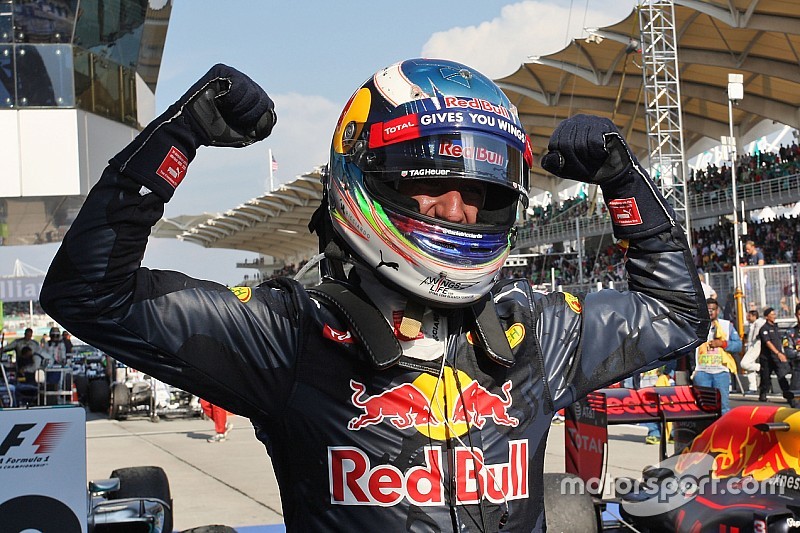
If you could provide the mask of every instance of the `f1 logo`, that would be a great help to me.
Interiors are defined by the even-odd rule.
[[[36,448],[35,454],[43,454],[52,452],[67,429],[70,424],[65,422],[49,422],[44,425],[42,430],[33,442],[33,444]],[[12,447],[20,446],[24,443],[25,439],[21,434],[33,428],[37,424],[29,423],[14,425],[0,445],[0,456],[5,456]]]
[[[18,424],[14,425],[0,445],[0,456],[5,456],[10,448],[21,445],[25,439],[20,437],[21,434],[29,430],[35,426],[35,424],[28,423],[26,424]]]

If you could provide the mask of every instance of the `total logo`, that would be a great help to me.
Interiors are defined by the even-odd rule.
[[[349,381],[353,394],[350,402],[362,412],[348,422],[348,429],[356,431],[376,424],[389,423],[398,429],[414,428],[431,439],[444,440],[454,435],[460,436],[468,432],[471,425],[481,430],[488,421],[504,426],[517,427],[520,420],[508,414],[513,402],[511,395],[512,382],[508,381],[501,386],[502,395],[493,393],[463,372],[446,368],[440,383],[434,375],[422,374],[412,382],[401,384],[373,395],[365,394],[366,386],[354,380]]]

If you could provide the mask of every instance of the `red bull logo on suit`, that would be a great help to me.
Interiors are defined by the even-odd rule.
[[[330,492],[332,503],[342,505],[374,505],[389,506],[398,504],[404,499],[418,506],[441,505],[445,503],[444,475],[441,469],[443,462],[443,450],[437,447],[425,447],[425,465],[413,467],[404,472],[392,465],[371,465],[369,458],[362,450],[352,447],[330,447],[328,451]],[[528,497],[528,440],[509,441],[508,462],[494,465],[484,464],[482,450],[459,447],[454,448],[454,463],[455,495],[460,504],[474,504],[483,499],[496,503]]]
[[[512,403],[511,391],[512,381],[505,382],[501,388],[502,394],[495,394],[462,371],[455,372],[448,368],[443,374],[441,382],[437,377],[426,374],[421,375],[411,383],[404,383],[373,395],[366,394],[366,386],[352,379],[350,385],[354,393],[351,397],[351,403],[363,412],[348,422],[348,430],[359,430],[374,424],[389,423],[399,429],[414,428],[429,437],[439,440],[443,440],[454,434],[460,436],[466,433],[470,427],[483,428],[488,420],[500,425],[516,427],[520,421],[508,413]]]
[[[389,424],[400,430],[415,430],[435,440],[445,440],[463,435],[472,427],[482,429],[489,423],[512,427],[519,426],[519,419],[510,414],[513,401],[511,395],[512,381],[502,384],[500,395],[492,392],[465,373],[447,368],[441,377],[422,374],[412,382],[400,384],[372,395],[366,394],[366,386],[355,380],[351,380],[351,403],[361,412],[347,423],[348,430],[357,431],[379,424]],[[359,448],[343,446],[328,448],[330,492],[332,503],[344,505],[394,505],[405,499],[416,505],[439,505],[445,502],[444,474],[441,469],[444,451],[436,446],[425,446],[425,464],[413,467],[404,472],[393,465],[372,465],[369,456]],[[453,476],[455,495],[461,504],[477,503],[483,499],[496,503],[528,497],[528,440],[509,441],[508,461],[497,464],[485,464],[482,449],[459,446],[454,449]]]

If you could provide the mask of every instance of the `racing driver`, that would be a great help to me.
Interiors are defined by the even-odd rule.
[[[516,213],[526,205],[531,149],[517,111],[495,83],[471,67],[446,60],[411,59],[383,68],[361,85],[344,107],[334,131],[322,203],[309,225],[319,236],[324,283],[309,289],[286,277],[234,291],[222,285],[140,266],[151,227],[158,221],[200,146],[245,146],[268,136],[276,120],[271,99],[255,82],[231,67],[216,65],[112,160],[90,193],[49,269],[40,300],[47,313],[77,336],[131,366],[252,420],[275,465],[287,531],[480,532],[545,530],[542,485],[544,449],[553,414],[593,390],[696,346],[709,327],[706,306],[685,237],[673,213],[609,119],[578,114],[555,129],[541,165],[555,175],[600,185],[612,218],[615,236],[626,244],[629,292],[605,290],[581,296],[563,292],[537,293],[522,279],[498,281],[498,273],[515,242]]]

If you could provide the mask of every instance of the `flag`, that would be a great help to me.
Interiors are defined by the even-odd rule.
[[[271,154],[271,168],[273,173],[276,173],[278,169],[278,164],[275,158],[274,159],[274,155]]]

